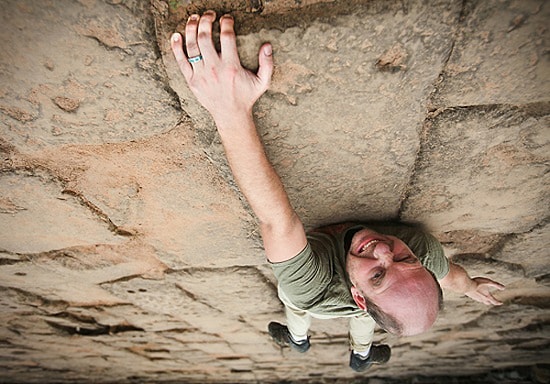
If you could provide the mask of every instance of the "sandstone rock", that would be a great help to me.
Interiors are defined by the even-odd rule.
[[[427,122],[427,139],[418,163],[412,189],[402,214],[403,219],[423,222],[431,228],[441,232],[446,231],[472,229],[495,233],[517,233],[529,231],[547,217],[550,198],[547,192],[550,145],[548,138],[548,106],[544,103],[540,109],[500,107],[481,107],[449,109]]]
[[[0,121],[2,135],[24,153],[69,143],[87,144],[133,140],[169,130],[179,118],[172,96],[164,91],[158,66],[149,65],[145,71],[145,62],[154,62],[154,48],[144,37],[144,18],[135,18],[127,7],[98,2],[46,3],[37,6],[31,1],[5,3],[0,20],[0,33],[3,37],[3,54],[0,58],[2,90],[0,94],[0,111],[11,117]],[[104,122],[104,110],[114,108],[125,118]],[[83,35],[74,32],[83,28],[87,31]],[[118,46],[123,50],[111,50]],[[11,42],[8,48],[5,42]],[[60,108],[69,113],[60,112]]]
[[[550,279],[548,272],[548,114],[546,25],[548,7],[541,1],[365,1],[361,0],[253,1],[84,0],[72,2],[9,1],[4,3],[0,19],[3,52],[0,61],[0,305],[0,381],[7,383],[115,383],[178,382],[211,383],[350,382],[389,383],[545,383],[549,375],[548,311]],[[268,151],[307,227],[348,219],[398,219],[427,222],[442,241],[450,257],[475,275],[484,275],[506,283],[506,290],[494,293],[505,305],[491,308],[445,290],[445,306],[431,332],[403,339],[377,329],[374,342],[392,346],[392,361],[359,376],[349,369],[348,319],[312,320],[310,352],[301,355],[273,343],[266,331],[270,320],[285,322],[283,308],[276,295],[276,281],[265,258],[254,217],[235,186],[213,124],[186,87],[169,51],[169,35],[182,28],[188,15],[209,8],[236,17],[239,49],[246,67],[256,68],[258,46],[268,39],[274,46],[276,68],[271,88],[253,111]],[[71,114],[51,102],[59,95],[80,103]],[[380,71],[375,64],[381,58],[397,71]]]
[[[550,17],[550,10],[543,0],[510,1],[502,2],[493,0],[468,4],[463,25],[444,73],[445,81],[440,85],[435,99],[438,106],[456,106],[498,104],[521,104],[527,102],[548,101],[550,93],[550,66],[547,42],[550,31],[547,24]]]
[[[499,260],[505,261],[510,263],[521,264],[524,269],[527,276],[532,277],[538,277],[542,278],[546,275],[550,274],[550,264],[547,257],[550,244],[550,232],[547,224],[535,228],[531,231],[527,233],[515,236],[505,243],[501,250],[494,256]]]
[[[62,96],[58,96],[53,99],[53,100],[56,105],[63,110],[67,112],[73,112],[77,110],[80,105],[80,103],[78,100],[69,98]]]
[[[122,242],[124,238],[117,236],[109,230],[109,225],[76,198],[62,193],[63,189],[55,181],[39,175],[17,173],[15,174],[5,174],[0,177],[0,194],[3,200],[11,202],[10,206],[16,208],[0,213],[0,249],[22,253],[37,253],[80,245],[103,244],[116,244]]]

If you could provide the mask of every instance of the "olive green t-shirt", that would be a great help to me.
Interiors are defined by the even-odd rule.
[[[419,259],[423,266],[432,272],[439,281],[449,272],[449,261],[445,256],[441,244],[431,235],[417,228],[401,225],[371,225],[357,224],[335,235],[315,232],[307,235],[308,242],[306,246],[298,255],[291,259],[280,263],[273,263],[272,268],[280,286],[292,303],[300,309],[323,315],[343,317],[365,314],[355,303],[350,292],[351,285],[346,270],[346,256],[345,244],[346,233],[360,229],[369,228],[383,234],[395,236],[405,242]]]

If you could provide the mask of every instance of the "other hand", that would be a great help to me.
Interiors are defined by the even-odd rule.
[[[501,290],[505,289],[504,285],[487,278],[483,277],[477,277],[471,279],[474,284],[472,289],[465,293],[469,297],[477,301],[487,305],[502,305],[503,303],[494,297],[491,292],[494,289]]]
[[[221,52],[217,52],[212,39],[212,26],[216,18],[215,11],[207,11],[201,16],[195,14],[190,16],[185,27],[185,42],[187,54],[183,51],[183,36],[177,32],[173,34],[171,40],[171,47],[179,68],[196,98],[211,113],[216,123],[237,116],[242,113],[251,114],[253,105],[262,94],[268,89],[273,69],[272,48],[269,42],[261,46],[259,53],[259,70],[254,73],[242,67],[237,49],[233,17],[226,15],[220,18],[220,40]]]

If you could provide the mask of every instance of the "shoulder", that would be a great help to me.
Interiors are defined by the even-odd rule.
[[[449,271],[449,261],[446,256],[442,245],[436,237],[430,233],[422,231],[417,234],[415,239],[413,242],[416,249],[411,248],[420,260],[424,267],[431,271],[436,277],[439,280],[446,276]]]
[[[332,280],[334,271],[333,265],[333,261],[330,255],[331,251],[331,247],[328,235],[320,234],[308,235],[308,241],[306,246],[299,254],[292,258],[284,261],[275,263],[271,262],[271,267],[278,282],[279,288],[283,290],[292,303],[300,308],[305,309],[312,307],[316,303],[320,302]]]

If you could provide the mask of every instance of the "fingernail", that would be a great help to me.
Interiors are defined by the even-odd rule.
[[[271,45],[267,45],[264,49],[264,54],[268,56],[271,56],[272,54],[272,47]]]
[[[174,42],[178,42],[180,40],[180,36],[179,33],[175,33],[172,35],[172,39]]]
[[[191,21],[193,21],[198,20],[199,16],[200,15],[194,14],[190,16],[189,19]]]

